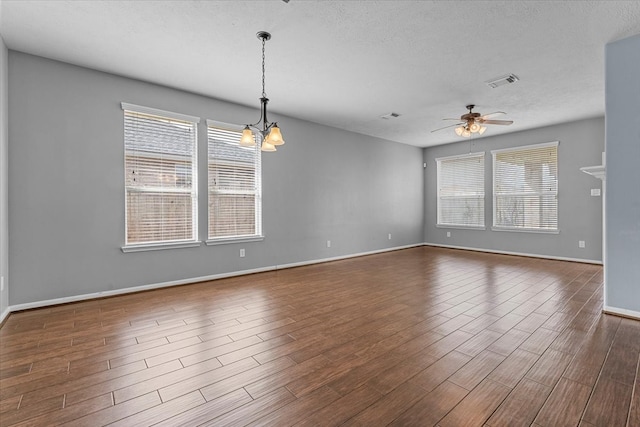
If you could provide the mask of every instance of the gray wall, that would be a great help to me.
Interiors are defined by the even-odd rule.
[[[425,243],[452,246],[593,261],[602,261],[602,198],[590,196],[590,188],[601,188],[601,182],[580,171],[579,167],[599,165],[604,147],[604,118],[586,120],[491,137],[487,137],[427,148],[424,155],[427,168],[425,176]],[[496,231],[491,230],[493,210],[492,199],[492,161],[491,150],[542,143],[559,140],[558,153],[559,195],[559,234],[548,234]],[[435,158],[485,151],[485,216],[486,230],[472,230],[437,228],[437,178]],[[586,248],[578,248],[578,240],[585,240]],[[451,237],[446,237],[447,231],[451,232]]]
[[[4,282],[4,289],[0,290],[0,321],[2,321],[3,316],[8,309],[8,212],[7,208],[8,202],[8,169],[7,165],[8,147],[8,52],[1,36],[0,39],[0,276]]]
[[[8,299],[14,305],[300,262],[304,262],[422,243],[424,191],[421,149],[271,114],[270,119],[278,121],[287,142],[277,153],[263,153],[264,241],[124,254],[120,249],[124,242],[123,114],[120,105],[122,101],[230,123],[243,123],[260,115],[257,109],[248,108],[189,93],[11,51],[9,55],[9,204],[11,290]],[[206,239],[206,176],[200,176],[200,239]],[[199,169],[206,172],[206,127],[202,122],[199,129]],[[246,248],[246,258],[239,258],[239,248]],[[272,105],[277,108],[277,94],[272,94]]]
[[[605,302],[608,307],[633,311],[636,316],[640,315],[640,114],[640,34],[607,45],[605,50],[606,54],[606,148],[607,155],[606,186],[606,274],[606,289]]]

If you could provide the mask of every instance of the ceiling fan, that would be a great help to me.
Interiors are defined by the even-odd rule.
[[[486,129],[485,124],[494,125],[510,125],[514,122],[511,120],[501,120],[489,119],[489,116],[507,113],[500,111],[493,112],[485,115],[472,111],[475,106],[474,104],[470,104],[465,107],[470,111],[467,113],[462,115],[459,119],[453,118],[446,118],[442,120],[456,120],[458,123],[430,131],[434,132],[456,126],[455,131],[458,136],[466,137],[470,137],[472,133],[483,134]]]

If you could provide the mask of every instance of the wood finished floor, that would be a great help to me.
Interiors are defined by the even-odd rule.
[[[247,425],[346,426],[640,426],[640,387],[639,382],[640,322],[602,314],[602,267],[585,264],[423,247],[363,257],[11,314],[0,331],[0,426],[147,426],[243,426]]]

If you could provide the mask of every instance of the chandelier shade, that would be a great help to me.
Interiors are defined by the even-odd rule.
[[[277,146],[282,145],[285,143],[277,123],[272,126],[270,131],[267,137],[266,141],[272,145]]]
[[[253,133],[250,129],[249,126],[245,126],[244,130],[243,130],[240,142],[240,145],[246,147],[250,147],[255,146],[256,142],[255,141],[255,137]]]

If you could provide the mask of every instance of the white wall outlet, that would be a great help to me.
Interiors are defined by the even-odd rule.
[[[594,188],[596,189],[591,189],[591,196],[600,196],[601,194],[601,190],[598,188]]]
[[[331,241],[329,240],[327,240],[327,248],[330,248],[331,246]]]
[[[241,248],[239,252],[239,256],[241,257],[245,257],[245,249],[243,248]]]
[[[585,248],[585,241],[581,240],[578,243],[578,247],[581,248]]]
[[[448,236],[446,237],[451,237],[451,232],[449,231],[447,231],[446,235]]]
[[[391,233],[389,233],[388,236],[388,240],[391,240]]]

